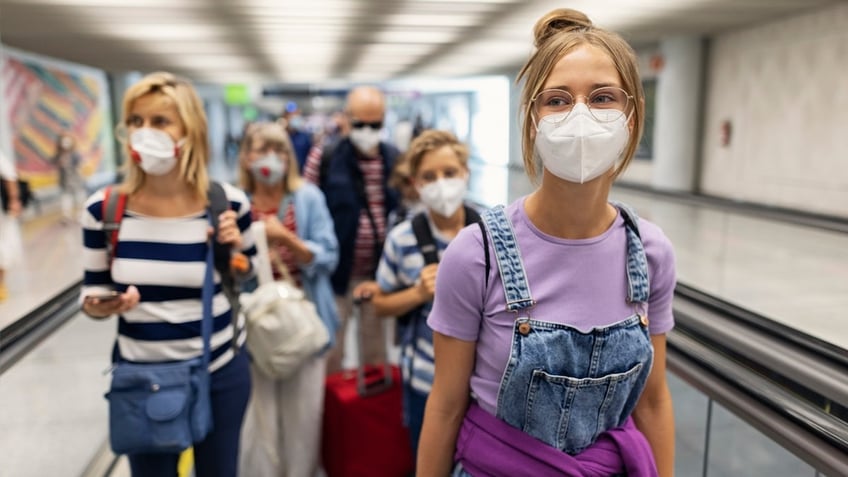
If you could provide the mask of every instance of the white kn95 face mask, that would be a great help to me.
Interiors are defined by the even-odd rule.
[[[624,114],[616,110],[598,110],[594,114],[608,114],[611,120],[607,123],[596,120],[585,104],[579,103],[568,113],[550,115],[538,120],[534,149],[546,169],[561,179],[577,183],[584,183],[598,177],[609,170],[620,158],[629,138],[628,120]]]

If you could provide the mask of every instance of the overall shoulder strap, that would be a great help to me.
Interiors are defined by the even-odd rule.
[[[412,228],[415,235],[418,247],[424,257],[426,264],[439,263],[436,244],[431,232],[425,211],[414,216],[411,222]]]
[[[536,304],[532,298],[526,276],[520,251],[512,225],[502,205],[499,205],[482,213],[482,219],[490,235],[495,252],[498,268],[503,284],[506,302],[508,311],[517,311],[530,308]]]
[[[638,226],[639,218],[633,209],[624,203],[614,201],[612,203],[620,212],[624,221],[627,240],[627,250],[628,302],[647,303],[650,296],[650,277],[648,273],[647,257]]]

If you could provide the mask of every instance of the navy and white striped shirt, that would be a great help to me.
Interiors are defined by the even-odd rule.
[[[393,293],[415,285],[425,264],[424,258],[419,248],[410,219],[400,223],[390,231],[383,247],[383,253],[376,274],[376,278],[381,290],[385,293]],[[432,331],[425,321],[433,303],[427,303],[422,308],[419,315],[408,326],[401,345],[401,368],[404,381],[410,384],[412,388],[422,393],[430,393],[434,374],[434,356],[432,340]],[[428,222],[440,259],[450,240],[434,226],[428,215]]]
[[[201,332],[202,302],[201,296],[206,264],[208,216],[206,211],[184,217],[165,218],[145,216],[125,209],[121,224],[115,256],[110,270],[102,217],[104,195],[102,190],[89,197],[81,218],[83,229],[85,275],[82,296],[98,291],[111,290],[125,291],[128,286],[136,285],[141,297],[139,305],[119,317],[117,343],[121,358],[131,362],[156,362],[186,360],[202,355],[203,345]],[[220,274],[215,270],[215,292],[213,303],[213,332],[211,338],[210,372],[229,362],[233,355],[232,346],[233,330],[229,303],[220,284]],[[249,200],[242,191],[228,184],[222,184],[231,207],[238,215],[237,223],[242,235],[242,252],[252,257],[256,252],[252,235],[248,231],[251,221]],[[244,326],[240,317],[238,343],[242,344],[245,339]]]

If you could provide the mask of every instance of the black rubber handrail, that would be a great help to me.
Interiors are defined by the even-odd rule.
[[[764,404],[762,399],[745,392],[749,387],[741,383],[730,381],[718,375],[716,368],[704,368],[704,361],[715,361],[709,348],[699,347],[703,353],[696,353],[694,357],[686,352],[691,351],[690,342],[683,341],[679,333],[671,332],[668,337],[668,369],[679,377],[717,402],[783,447],[809,464],[822,474],[837,476],[848,475],[848,454],[845,449],[835,445],[816,429],[787,417],[786,410],[779,410]],[[736,379],[745,379],[738,375]]]
[[[829,475],[848,475],[848,428],[844,411],[848,405],[848,370],[843,350],[684,285],[678,285],[675,295],[674,308],[676,327],[668,336],[669,353],[668,357],[669,369],[716,401],[720,403],[819,470]]]
[[[49,300],[4,328],[0,333],[0,376],[9,369],[39,343],[55,331],[79,311],[78,299],[82,282],[81,280],[69,286]]]
[[[616,181],[615,187],[638,192],[649,196],[670,198],[677,202],[686,202],[700,206],[706,206],[752,216],[758,218],[766,218],[783,222],[843,233],[848,233],[848,217],[816,213],[795,209],[739,200],[735,200],[706,194],[658,189],[648,185],[625,181]]]
[[[686,284],[678,282],[675,292],[675,296],[695,302],[700,306],[708,308],[717,314],[733,316],[734,320],[743,322],[748,326],[755,328],[758,332],[766,334],[780,341],[789,341],[813,354],[827,358],[837,364],[848,367],[848,351],[833,344],[803,332],[793,327],[778,322],[772,319]]]

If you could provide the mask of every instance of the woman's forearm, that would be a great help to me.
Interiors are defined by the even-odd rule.
[[[416,471],[416,477],[449,477],[453,467],[457,436],[465,413],[465,406],[457,406],[449,410],[441,409],[437,402],[428,399],[426,407],[424,420],[419,443]]]

